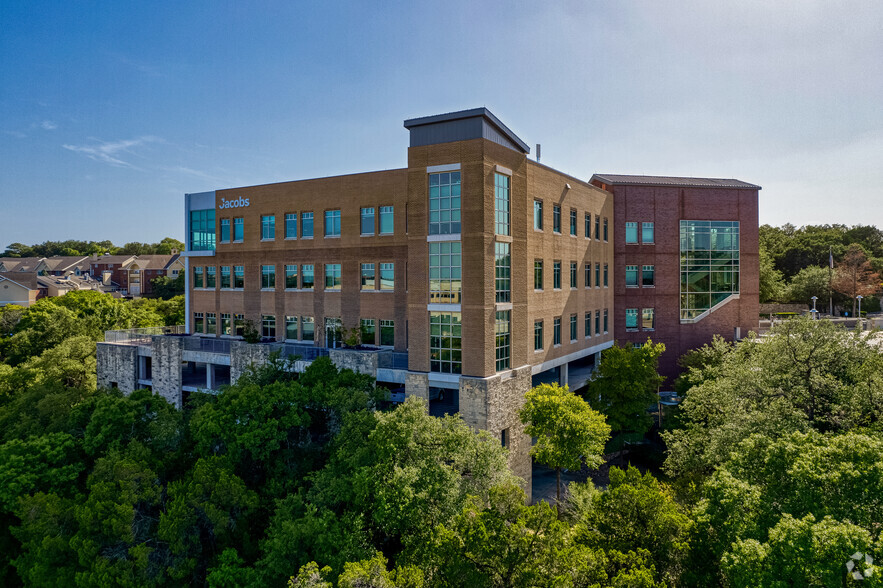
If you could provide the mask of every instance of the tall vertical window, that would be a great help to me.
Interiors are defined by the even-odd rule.
[[[539,200],[534,200],[534,230],[543,230],[543,202]]]
[[[271,240],[275,239],[275,216],[273,215],[261,216],[261,240]]]
[[[592,332],[591,321],[592,314],[590,311],[584,313],[584,336],[587,338],[591,337]]]
[[[242,337],[244,335],[244,331],[245,323],[244,314],[233,314],[233,334],[238,337]]]
[[[220,242],[229,242],[231,238],[230,227],[230,219],[221,219],[221,231]]]
[[[655,287],[655,265],[644,265],[642,268],[642,287]]]
[[[234,242],[242,242],[244,239],[244,218],[233,218],[233,230],[234,228],[233,238]]]
[[[458,374],[462,373],[461,326],[461,313],[430,312],[430,368],[431,372]]]
[[[608,240],[608,219],[605,217],[603,220],[603,239],[606,243]]]
[[[571,314],[570,319],[570,341],[573,342],[577,341],[578,331],[577,314]]]
[[[285,316],[285,339],[292,340],[298,340],[298,316]]]
[[[298,235],[297,228],[297,213],[285,213],[285,239],[296,239]]]
[[[585,238],[591,238],[591,214],[587,212],[584,216],[584,230]]]
[[[543,260],[534,260],[534,286],[535,290],[543,290]]]
[[[535,320],[534,327],[534,347],[535,351],[543,349],[544,342],[543,331],[543,320]]]
[[[234,270],[233,277],[233,288],[240,288],[240,289],[244,287],[244,266],[234,266],[233,269]]]
[[[510,311],[496,311],[495,316],[495,341],[496,363],[496,371],[502,371],[510,368]]]
[[[285,289],[298,289],[298,267],[295,263],[291,265],[285,265]]]
[[[204,313],[194,313],[194,333],[204,333]]]
[[[594,236],[595,240],[600,240],[600,216],[596,215],[595,217],[594,228]]]
[[[310,316],[301,316],[301,341],[315,341],[315,324],[314,317]]]
[[[638,308],[625,308],[625,326],[627,331],[638,331]]]
[[[215,210],[212,209],[190,211],[190,249],[194,251],[206,251],[215,249]]]
[[[647,244],[654,244],[654,222],[642,222],[642,243]]]
[[[600,263],[595,262],[595,286],[596,288],[600,288],[601,284],[601,278]]]
[[[271,315],[262,315],[262,336],[275,339],[276,335],[276,317]]]
[[[213,335],[217,334],[217,324],[216,313],[206,313],[206,333]]]
[[[570,209],[570,235],[575,236],[577,235],[577,213],[576,209]]]
[[[429,174],[429,197],[430,211],[429,234],[459,234],[461,229],[460,208],[460,200],[461,176],[459,171],[434,174]]]
[[[380,345],[385,346],[394,346],[394,320],[386,320],[380,319]]]
[[[609,277],[608,264],[604,263],[603,283],[603,287],[607,288],[609,284]]]
[[[301,212],[301,238],[313,238],[314,234],[314,216],[313,212]]]
[[[495,245],[495,301],[499,303],[511,302],[511,268],[510,243],[498,242]]]
[[[642,330],[655,330],[655,312],[653,308],[643,308],[642,311]]]
[[[577,286],[577,262],[573,261],[570,264],[570,287],[574,290]]]
[[[597,336],[601,334],[601,329],[600,325],[601,317],[600,310],[596,310],[595,313],[595,319],[594,323],[595,329],[595,336]]]
[[[608,333],[608,316],[609,314],[608,309],[604,309],[603,322],[603,330],[605,334]]]
[[[198,266],[193,268],[193,288],[204,288],[204,268]]]
[[[305,264],[301,266],[302,272],[302,289],[313,289],[315,280],[314,273],[314,266],[311,264]]]
[[[222,289],[231,288],[231,266],[221,266],[220,271],[220,286]]]
[[[394,290],[394,276],[395,270],[394,263],[380,263],[380,289],[383,291],[390,291]]]
[[[262,265],[262,289],[275,289],[275,265]]]
[[[220,313],[220,334],[228,336],[232,335],[232,328],[231,313]]]
[[[361,263],[361,290],[375,290],[375,263]]]
[[[373,345],[375,344],[376,336],[376,323],[375,319],[368,319],[362,318],[360,321],[360,326],[361,342],[366,344]]]
[[[561,289],[561,261],[553,261],[553,289]]]
[[[625,222],[625,244],[634,244],[638,243],[638,222]]]
[[[681,321],[693,321],[705,312],[735,294],[739,294],[739,221],[680,221],[680,271]]]
[[[497,173],[495,175],[495,233],[501,235],[510,235],[510,176]]]
[[[381,206],[379,210],[380,218],[380,226],[379,230],[380,234],[393,234],[394,230],[394,206]]]
[[[341,234],[341,210],[329,210],[325,211],[324,222],[324,237],[339,237]]]
[[[372,207],[360,209],[360,234],[364,236],[369,236],[374,234],[375,230],[375,209]]]
[[[216,288],[216,266],[210,266],[206,268],[206,288],[210,288],[212,289]]]
[[[553,320],[553,345],[557,346],[561,344],[561,318],[556,316]]]
[[[461,242],[435,242],[429,243],[430,257],[430,303],[460,303],[462,285],[461,278]]]
[[[586,263],[584,266],[584,288],[591,288],[591,263]]]
[[[342,277],[341,272],[341,264],[325,264],[325,291],[339,291],[341,288]]]
[[[638,287],[638,265],[626,265],[625,268],[625,284],[627,288],[634,287]]]
[[[558,205],[553,205],[553,232],[560,233],[561,231],[561,207]]]

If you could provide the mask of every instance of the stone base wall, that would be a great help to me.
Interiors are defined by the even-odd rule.
[[[138,348],[135,346],[98,343],[96,352],[97,368],[97,387],[102,388],[110,388],[114,385],[128,395],[138,388],[137,382],[138,360]]]
[[[332,362],[340,369],[349,369],[355,372],[368,375],[376,379],[378,364],[378,353],[374,351],[361,351],[353,349],[330,349],[329,356]]]
[[[428,410],[429,396],[429,378],[428,373],[422,372],[413,372],[409,371],[406,375],[405,384],[405,390],[406,396],[416,396],[422,398],[425,402]]]
[[[161,396],[178,409],[182,409],[182,376],[183,342],[181,338],[166,336],[153,336],[152,341],[152,380],[154,393]]]
[[[271,351],[270,346],[259,344],[250,344],[243,341],[235,340],[231,342],[230,355],[230,378],[231,384],[235,384],[244,371],[251,365],[259,366],[264,364],[268,361]]]

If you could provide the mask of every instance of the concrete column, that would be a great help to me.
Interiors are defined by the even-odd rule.
[[[152,353],[153,391],[164,398],[179,410],[182,406],[182,376],[181,369],[183,357],[183,341],[181,337],[167,336],[152,336]]]
[[[216,390],[215,379],[215,365],[211,363],[206,363],[206,388],[209,390]]]
[[[564,363],[559,366],[559,385],[562,387],[568,385],[569,370],[568,363]]]
[[[270,347],[262,344],[250,344],[243,341],[235,340],[231,342],[230,356],[231,366],[231,384],[235,384],[245,369],[252,364],[257,365],[261,365],[267,362],[270,354]]]
[[[428,411],[429,395],[429,377],[427,372],[406,372],[405,389],[406,396],[417,396],[423,399]]]
[[[127,395],[137,389],[138,369],[138,347],[133,345],[120,345],[105,343],[97,343],[96,359],[97,387],[102,388],[110,388],[115,386]]]

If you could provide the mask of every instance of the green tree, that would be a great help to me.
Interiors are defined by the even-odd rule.
[[[653,420],[647,409],[656,404],[659,386],[664,382],[664,378],[658,374],[658,358],[666,350],[663,343],[653,344],[649,338],[645,344],[637,348],[629,344],[621,346],[616,344],[602,352],[600,365],[589,381],[586,396],[594,408],[607,416],[608,422],[613,431],[632,431],[643,434],[651,428]]]
[[[379,551],[373,558],[355,562],[349,562],[344,565],[344,570],[338,578],[338,588],[422,588],[424,585],[422,573],[416,567],[408,566],[387,571],[387,559]]]
[[[776,269],[773,258],[765,248],[761,246],[759,252],[759,299],[761,303],[779,302],[784,295],[786,288],[782,273]]]
[[[561,503],[561,468],[579,469],[584,461],[589,468],[595,468],[601,465],[604,446],[610,434],[610,427],[606,422],[605,416],[595,411],[581,398],[570,392],[566,386],[562,388],[556,384],[541,384],[526,393],[526,402],[520,413],[521,420],[526,426],[525,433],[538,439],[529,452],[539,462],[555,469],[557,482],[557,503]]]
[[[856,309],[857,295],[865,297],[875,294],[880,290],[881,284],[880,275],[874,271],[863,249],[860,245],[853,243],[849,247],[841,262],[837,265],[834,280],[832,284],[833,289],[852,299],[852,316],[856,316]]]
[[[814,295],[819,298],[817,309],[825,309],[831,291],[830,284],[830,272],[827,267],[809,266],[800,270],[792,279],[787,288],[785,296],[788,302],[807,305],[811,304],[811,299]]]
[[[152,293],[152,297],[163,299],[169,299],[178,296],[183,296],[185,289],[185,275],[182,271],[177,277],[173,278],[166,276],[159,276],[151,280]]]

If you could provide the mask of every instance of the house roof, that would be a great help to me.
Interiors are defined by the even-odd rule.
[[[177,255],[140,255],[129,265],[130,269],[132,265],[137,265],[139,270],[154,270],[165,269]]]
[[[132,260],[137,256],[134,255],[106,255],[102,256],[98,256],[97,259],[92,259],[89,261],[93,264],[125,264]]]
[[[30,290],[37,290],[39,286],[36,272],[0,272],[0,281],[8,280]]]
[[[72,270],[77,266],[82,270],[87,270],[89,267],[89,256],[53,256],[44,258],[48,271],[55,272],[62,272]]]
[[[608,174],[594,174],[590,180],[610,185],[632,185],[678,187],[693,188],[713,188],[746,189],[761,190],[760,186],[734,179],[704,178],[659,176]]]
[[[40,257],[32,257],[16,258],[8,257],[6,258],[0,258],[0,262],[7,272],[19,272],[36,271],[37,268],[44,259]]]

